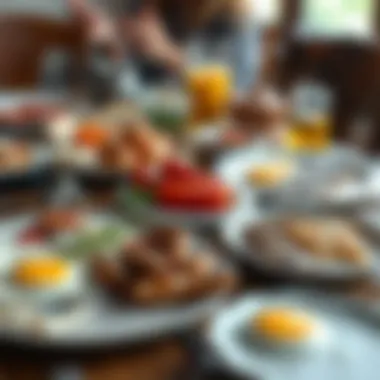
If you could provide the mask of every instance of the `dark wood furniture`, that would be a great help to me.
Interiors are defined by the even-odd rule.
[[[74,19],[62,20],[58,20],[34,16],[5,16],[0,15],[0,50],[1,54],[0,65],[0,89],[29,88],[33,88],[38,82],[44,59],[47,53],[53,49],[57,49],[66,53],[75,59],[80,59],[84,48],[84,34],[80,24]]]
[[[373,128],[370,148],[374,150],[380,150],[380,100],[379,96],[380,92],[380,49],[377,39],[372,41],[362,41],[351,39],[336,39],[332,40],[320,39],[301,39],[296,37],[294,32],[300,17],[302,0],[288,0],[283,2],[284,6],[284,14],[280,40],[281,48],[283,53],[278,61],[278,75],[277,80],[281,87],[286,90],[290,89],[293,83],[302,78],[313,78],[330,87],[335,99],[333,114],[335,127],[334,131],[336,140],[346,140],[348,136],[350,127],[358,117],[365,116],[370,120]],[[380,2],[374,1],[376,8],[374,15],[374,26],[377,36],[380,36]]]

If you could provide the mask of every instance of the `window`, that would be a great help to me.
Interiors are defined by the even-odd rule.
[[[374,8],[375,0],[301,0],[301,15],[300,22],[296,31],[303,36],[346,37],[373,37],[373,17],[375,10]]]

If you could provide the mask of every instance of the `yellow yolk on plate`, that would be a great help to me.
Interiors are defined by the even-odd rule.
[[[50,287],[59,286],[67,280],[70,270],[70,265],[65,261],[57,257],[34,257],[32,258],[27,258],[19,261],[16,265],[13,272],[13,280],[19,285],[30,287]]]
[[[260,312],[253,318],[251,327],[253,328],[254,332],[260,334],[261,336],[269,341],[283,343],[295,343],[307,341],[311,338],[315,330],[315,325],[313,319],[301,312],[295,310],[278,308],[274,309],[266,309]]]
[[[267,187],[274,186],[284,181],[289,178],[293,171],[293,166],[288,162],[274,162],[265,164],[258,165],[251,169],[248,173],[248,178],[249,182],[256,186]]]

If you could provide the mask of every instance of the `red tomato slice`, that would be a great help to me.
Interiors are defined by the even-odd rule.
[[[199,177],[186,180],[173,180],[165,181],[158,186],[156,197],[157,201],[160,206],[171,208],[180,209],[188,211],[222,211],[226,209],[231,205],[233,198],[231,190],[217,179],[204,177]]]
[[[189,164],[178,160],[169,160],[163,164],[161,175],[163,180],[174,179],[182,179],[191,178],[199,175],[200,174],[199,170],[193,167]]]

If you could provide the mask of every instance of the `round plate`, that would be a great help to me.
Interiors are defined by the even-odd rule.
[[[298,211],[312,211],[329,208],[361,205],[363,198],[351,197],[347,198],[346,194],[339,195],[335,190],[334,182],[348,178],[352,179],[349,186],[364,184],[370,173],[370,162],[358,152],[347,147],[339,146],[334,146],[330,149],[317,155],[298,155],[288,152],[264,142],[260,142],[246,148],[238,150],[224,156],[215,166],[215,170],[221,178],[240,192],[249,192],[255,203],[260,202],[261,196],[265,193],[269,194],[273,204],[271,208],[281,211],[285,210]],[[256,188],[247,183],[247,173],[253,165],[268,162],[274,162],[283,160],[293,162],[295,167],[295,174],[286,183],[268,190]],[[326,187],[331,187],[331,192],[325,192]]]
[[[379,315],[359,310],[346,300],[316,292],[283,291],[279,293],[262,293],[249,295],[224,310],[213,320],[207,333],[207,340],[222,365],[227,367],[235,373],[248,379],[255,378],[271,380],[302,380],[306,379],[315,380],[323,378],[327,380],[346,379],[359,379],[374,380],[378,379],[378,353],[380,349]],[[319,344],[307,343],[296,352],[288,351],[284,347],[267,349],[250,337],[249,325],[252,317],[262,308],[272,306],[291,307],[305,312],[314,317],[321,328],[316,335]]]
[[[254,248],[247,247],[244,241],[244,234],[247,228],[256,224],[260,225],[265,219],[254,209],[247,207],[236,212],[224,220],[222,224],[220,234],[225,245],[231,253],[248,265],[263,272],[274,276],[314,280],[331,281],[344,281],[358,279],[369,276],[379,269],[379,265],[377,257],[373,254],[371,245],[369,248],[369,258],[372,264],[363,268],[343,263],[326,262],[313,259],[300,252],[293,255],[291,251],[281,260],[268,260],[267,255],[263,252],[254,251]]]
[[[145,308],[118,305],[103,295],[99,290],[93,289],[86,297],[81,307],[75,312],[64,318],[54,318],[46,319],[36,332],[35,326],[10,333],[6,331],[0,331],[3,336],[20,344],[45,347],[90,347],[120,344],[132,344],[174,333],[192,327],[204,319],[212,315],[220,307],[224,304],[226,296],[222,294],[189,303],[176,306]],[[2,221],[0,225],[0,244],[2,248],[0,255],[0,287],[3,287],[6,280],[6,270],[20,251],[24,248],[16,242],[18,234],[28,226],[32,220],[32,216],[25,216]],[[0,306],[2,299],[3,291],[0,295]],[[32,247],[34,251],[39,247]]]

